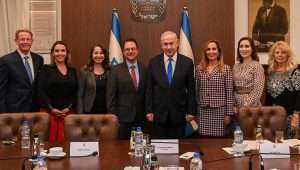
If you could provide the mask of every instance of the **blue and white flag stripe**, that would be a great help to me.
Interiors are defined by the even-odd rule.
[[[179,48],[179,53],[184,55],[190,58],[194,61],[194,58],[192,48],[192,43],[190,27],[188,13],[187,9],[184,9],[182,13],[182,21],[180,33]]]
[[[114,66],[115,65],[119,64],[123,62],[123,58],[121,46],[121,38],[120,25],[118,17],[118,13],[115,11],[113,11],[112,16],[111,31],[110,35],[109,50],[109,55],[110,65]]]

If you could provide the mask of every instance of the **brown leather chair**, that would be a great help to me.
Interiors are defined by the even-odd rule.
[[[65,136],[67,140],[72,141],[88,141],[109,140],[116,139],[118,134],[118,129],[119,125],[116,116],[112,114],[74,114],[67,116],[65,119]]]
[[[287,115],[285,110],[283,107],[279,106],[264,106],[260,107],[243,107],[239,109],[238,115],[238,119],[240,123],[242,129],[244,133],[245,138],[254,139],[255,139],[255,129],[259,123],[262,127],[263,131],[263,135],[265,139],[274,140],[276,130],[280,130],[284,131],[286,127],[286,119]]]
[[[48,140],[49,124],[49,117],[48,113],[40,112],[33,112],[29,113],[1,113],[0,116],[0,140],[11,139],[15,140],[19,139],[20,135],[19,127],[20,128],[22,124],[23,120],[28,120],[30,124],[31,128],[31,135],[37,135],[44,140]]]

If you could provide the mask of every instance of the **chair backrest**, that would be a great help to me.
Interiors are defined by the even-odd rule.
[[[48,140],[49,124],[49,117],[48,113],[40,112],[32,112],[28,113],[1,113],[0,116],[0,140],[11,139],[16,140],[20,139],[20,132],[19,128],[20,128],[24,120],[30,121],[29,122],[29,124],[31,128],[31,136],[36,135],[37,135],[44,140]]]
[[[287,115],[285,110],[283,107],[279,106],[264,106],[260,107],[243,107],[239,109],[238,115],[238,119],[241,125],[241,127],[243,131],[246,138],[255,139],[255,129],[259,123],[262,127],[263,131],[263,135],[265,139],[273,140],[275,135],[275,131],[279,130],[284,131],[286,127],[286,119]]]
[[[118,134],[118,128],[119,126],[118,121],[115,115],[111,114],[71,114],[73,115],[68,115],[65,119],[65,136],[67,140],[72,141],[88,141],[95,140],[93,141],[104,140],[109,140],[116,139]]]

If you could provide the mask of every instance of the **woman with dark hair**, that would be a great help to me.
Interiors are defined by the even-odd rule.
[[[39,82],[38,89],[40,103],[41,107],[41,111],[49,112],[51,118],[50,123],[50,128],[49,141],[51,142],[64,140],[64,119],[68,114],[72,113],[72,109],[76,103],[77,81],[76,70],[69,66],[70,60],[70,52],[66,44],[62,41],[56,41],[53,45],[51,49],[51,64],[43,67],[39,75]]]
[[[196,68],[195,74],[196,86],[197,112],[199,119],[199,132],[200,136],[204,136],[221,137],[225,136],[225,126],[229,124],[231,119],[231,115],[233,115],[233,91],[232,72],[229,66],[223,63],[223,59],[222,50],[220,45],[218,41],[214,40],[209,40],[203,50],[203,55],[202,59],[200,63]]]
[[[106,113],[106,90],[107,72],[109,69],[109,61],[107,51],[102,45],[95,45],[91,50],[89,58],[89,62],[82,68],[80,72],[79,83],[78,97],[77,104],[77,111],[80,113]]]
[[[248,37],[244,37],[239,40],[237,50],[237,59],[240,63],[235,64],[233,68],[234,91],[234,95],[237,108],[235,110],[236,113],[238,108],[244,106],[260,106],[261,104],[260,99],[263,93],[265,79],[264,75],[264,71],[263,67],[258,63],[259,59],[252,39]]]

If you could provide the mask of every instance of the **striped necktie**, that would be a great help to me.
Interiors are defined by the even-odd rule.
[[[30,81],[31,84],[33,82],[33,78],[31,69],[28,59],[30,58],[27,56],[24,57],[25,61],[25,68],[28,75],[28,77]]]

